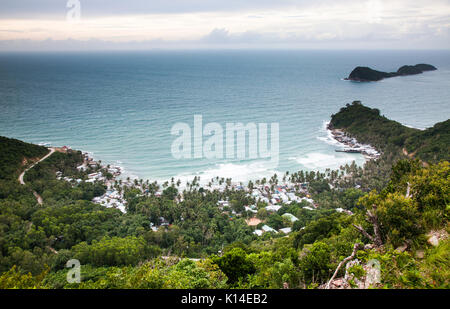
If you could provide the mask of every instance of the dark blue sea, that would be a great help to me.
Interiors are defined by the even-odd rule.
[[[450,117],[450,51],[150,51],[146,52],[19,53],[0,53],[0,135],[35,143],[58,146],[66,145],[89,152],[97,159],[124,167],[126,176],[155,180],[174,178],[188,179],[196,175],[207,181],[215,176],[232,177],[236,182],[270,175],[277,172],[334,168],[353,161],[362,165],[365,159],[359,154],[338,153],[334,151],[338,146],[330,139],[325,126],[331,115],[347,104],[357,99],[367,106],[380,109],[383,115],[412,127],[425,128]],[[279,123],[279,164],[275,166],[260,158],[198,159],[177,159],[172,156],[171,146],[177,136],[171,135],[171,127],[180,121],[194,127],[194,115],[202,115],[203,124],[214,122],[224,127],[226,123]],[[431,63],[439,70],[414,76],[398,77],[372,83],[351,82],[343,80],[354,67],[361,65],[384,71],[395,71],[403,64]]]

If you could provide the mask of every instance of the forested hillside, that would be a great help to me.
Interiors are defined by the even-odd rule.
[[[404,147],[410,155],[427,162],[437,162],[441,160],[449,160],[450,148],[450,119],[444,122],[438,123],[432,127],[422,131],[417,129],[407,127],[395,121],[388,119],[380,114],[379,109],[372,109],[363,105],[358,100],[340,110],[337,114],[333,115],[330,122],[332,127],[338,129],[343,129],[349,134],[361,142],[371,144],[383,151],[394,151],[401,152]]]
[[[27,186],[21,186],[15,177],[6,178],[0,184],[0,288],[353,288],[450,288],[450,244],[448,239],[450,206],[450,165],[446,159],[448,155],[448,121],[425,131],[407,128],[380,115],[378,111],[353,103],[332,117],[331,125],[383,150],[383,155],[379,159],[370,161],[363,167],[348,164],[335,171],[286,173],[282,180],[275,176],[248,184],[249,188],[260,186],[272,192],[287,182],[299,188],[298,199],[280,203],[277,211],[268,211],[266,203],[231,184],[229,179],[217,179],[226,186],[223,192],[199,185],[195,180],[182,190],[174,179],[163,184],[136,179],[132,181],[112,180],[112,186],[123,194],[126,200],[126,212],[93,203],[92,198],[105,194],[105,185],[98,181],[90,182],[86,175],[93,171],[76,169],[84,161],[79,151],[56,153],[30,170],[26,176]],[[13,158],[0,163],[16,162],[16,169],[10,168],[9,175],[17,175],[24,157],[42,156],[47,150],[38,147],[35,153],[17,141],[3,139],[9,146],[1,148],[2,158]],[[67,283],[65,262],[77,258],[81,263],[81,283]],[[267,225],[275,231],[258,236],[253,232]],[[31,189],[42,195],[44,203],[39,205],[31,193]],[[404,155],[403,148],[428,164]],[[250,218],[260,220],[256,226],[248,224]],[[290,233],[275,232],[283,227],[289,227]],[[380,275],[375,279],[371,274],[378,269]],[[254,205],[256,214],[249,210],[248,205]],[[288,220],[286,214],[296,217],[295,221]],[[228,205],[219,207],[224,200]],[[108,168],[98,167],[106,173]],[[429,148],[436,142],[437,148]]]
[[[20,170],[25,168],[25,165],[43,156],[48,153],[48,149],[44,147],[28,143],[23,142],[15,139],[12,139],[0,136],[0,180],[5,179],[10,179],[18,176]]]

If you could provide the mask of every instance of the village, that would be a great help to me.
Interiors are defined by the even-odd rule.
[[[229,191],[243,191],[254,203],[244,206],[242,211],[237,211],[232,208],[228,197],[217,202],[217,207],[223,213],[229,216],[230,220],[235,218],[244,217],[247,225],[253,229],[253,234],[259,237],[267,233],[286,235],[292,232],[292,225],[299,220],[296,216],[288,212],[279,212],[283,207],[295,203],[299,204],[304,209],[310,211],[316,211],[319,206],[311,197],[307,182],[301,183],[295,183],[288,181],[284,178],[282,184],[268,184],[262,181],[250,182],[246,185],[239,183],[233,183],[229,180],[225,181],[217,177],[209,182],[203,189],[223,193]],[[82,182],[91,183],[102,183],[106,188],[105,194],[93,198],[93,202],[108,208],[115,208],[126,214],[127,201],[124,196],[124,187],[139,189],[145,195],[150,194],[139,181],[121,177],[123,169],[119,166],[109,165],[102,165],[101,161],[95,161],[87,152],[83,152],[83,163],[76,167],[78,171],[85,175],[84,179],[78,178],[63,177],[62,172],[56,172],[57,179],[66,181],[75,186]],[[280,214],[284,221],[283,227],[276,229],[268,224],[265,219],[257,216],[261,211],[267,215]],[[160,217],[158,225],[150,222],[150,227],[154,232],[166,227],[170,224],[164,217]],[[155,197],[161,197],[163,192],[161,186],[156,185],[157,190],[153,193]],[[181,191],[175,199],[178,203],[184,200]],[[338,208],[336,212],[343,212],[352,215],[349,210]],[[61,150],[65,152],[72,150],[65,145]]]
[[[293,229],[289,226],[277,230],[267,224],[261,225],[265,222],[256,216],[258,212],[257,204],[262,203],[267,206],[262,207],[269,215],[276,213],[285,205],[289,205],[293,202],[301,203],[303,201],[307,202],[307,206],[302,206],[305,209],[313,211],[319,206],[310,197],[308,192],[306,183],[300,184],[286,183],[275,187],[271,190],[271,186],[265,185],[257,185],[250,188],[247,186],[237,185],[233,187],[237,190],[242,190],[256,201],[256,204],[248,205],[244,206],[244,211],[253,215],[246,219],[247,225],[254,227],[261,226],[260,228],[256,228],[253,233],[258,236],[261,236],[265,233],[280,233],[289,234]],[[230,204],[228,200],[220,200],[218,203],[218,207],[222,210],[229,208]],[[299,219],[290,213],[285,213],[281,215],[292,223],[293,223]],[[242,213],[237,213],[232,209],[231,214],[235,216],[242,216]],[[219,186],[219,190],[223,190],[223,188]],[[303,194],[303,198],[299,196]]]
[[[103,183],[106,187],[106,193],[99,197],[94,197],[93,202],[109,208],[117,208],[125,213],[126,211],[126,202],[123,196],[124,195],[114,188],[114,184],[116,183],[116,177],[120,176],[122,172],[122,168],[119,166],[111,166],[113,165],[102,166],[100,162],[95,161],[86,151],[82,153],[84,163],[76,167],[79,172],[89,172],[86,180],[78,178],[63,177],[62,172],[58,171],[56,174],[58,180],[64,180],[74,185],[79,184],[83,181],[87,183]],[[63,146],[58,150],[65,153],[72,150],[67,146]]]

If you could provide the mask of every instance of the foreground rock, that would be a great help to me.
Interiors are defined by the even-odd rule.
[[[427,71],[433,71],[438,69],[432,65],[426,64],[417,64],[413,66],[411,65],[406,65],[401,67],[395,72],[384,72],[375,70],[368,67],[356,67],[350,74],[346,79],[347,80],[358,81],[362,82],[373,81],[378,81],[387,78],[399,76],[404,76],[411,75],[420,74]]]
[[[427,234],[428,240],[427,238],[427,242],[431,245],[437,247],[441,241],[447,239],[449,236],[446,230],[444,229],[441,230],[431,231]]]
[[[362,289],[377,288],[381,280],[381,275],[379,262],[375,260],[370,260],[366,265],[361,265],[359,260],[357,259],[347,263],[346,266],[345,276],[344,277],[331,280],[328,287],[324,284],[318,287],[321,289],[354,289]],[[364,271],[364,275],[359,277],[353,274],[351,270],[355,266],[361,266]]]

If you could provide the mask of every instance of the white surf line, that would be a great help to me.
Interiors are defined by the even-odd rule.
[[[55,152],[55,148],[51,147],[49,153],[43,157],[38,161],[34,163],[28,168],[23,171],[20,175],[18,179],[21,185],[25,185],[25,183],[23,179],[26,172],[32,168],[37,164],[43,161],[49,157]],[[33,191],[33,194],[36,198],[39,204],[42,205],[43,201],[42,198],[37,192]]]

